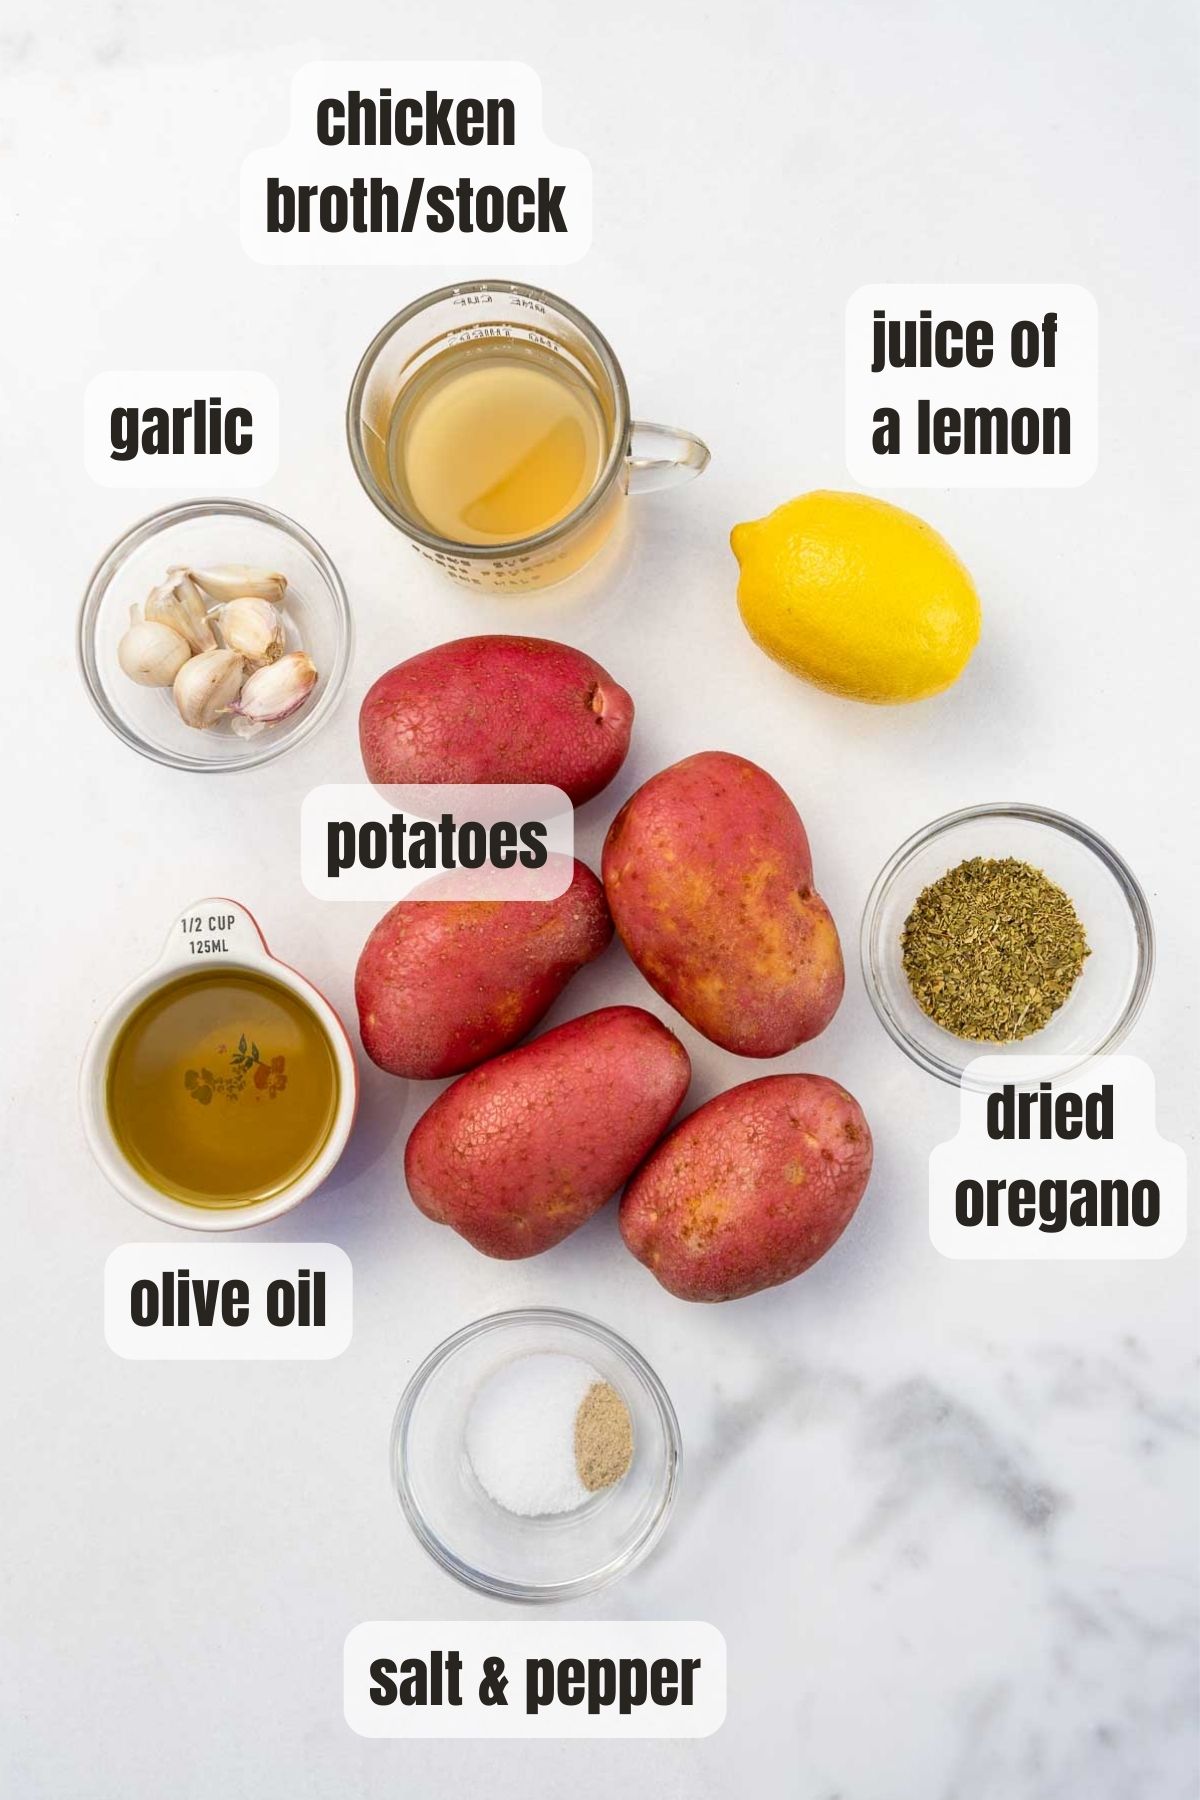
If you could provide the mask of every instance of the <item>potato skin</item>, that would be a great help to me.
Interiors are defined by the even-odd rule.
[[[417,1123],[406,1147],[405,1168],[411,1198],[429,1218],[449,1225],[483,1254],[508,1260],[532,1256],[556,1245],[593,1215],[617,1191],[668,1126],[690,1083],[690,1061],[680,1041],[652,1015],[637,1007],[614,1006],[581,1016],[461,1077],[440,1096]]]
[[[457,1074],[510,1047],[532,1029],[577,970],[600,955],[611,940],[613,930],[600,883],[589,868],[575,860],[570,887],[554,901],[400,901],[373,928],[360,955],[355,975],[355,995],[364,1050],[379,1067],[404,1078],[431,1079]]]
[[[373,783],[529,783],[557,785],[578,806],[610,783],[628,753],[634,710],[632,699],[599,664],[580,650],[546,639],[492,634],[455,640],[416,655],[385,673],[369,688],[360,708],[360,744],[367,775]]]
[[[615,926],[631,957],[655,990],[709,1040],[749,1057],[775,1057],[814,1037],[827,1026],[842,998],[845,971],[833,918],[813,887],[810,848],[797,810],[778,783],[752,761],[722,752],[702,752],[675,764],[644,783],[616,815],[605,842],[601,872]]]
[[[870,1130],[858,1102],[834,1081],[813,1074],[763,1076],[720,1094],[686,1118],[653,1153],[627,1187],[620,1208],[620,1230],[627,1246],[669,1292],[686,1301],[714,1302],[743,1297],[787,1281],[811,1267],[837,1240],[852,1216],[868,1183],[873,1152]]]

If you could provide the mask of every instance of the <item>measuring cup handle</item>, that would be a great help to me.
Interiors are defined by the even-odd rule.
[[[629,493],[636,494],[679,485],[702,473],[710,461],[710,451],[699,438],[683,430],[643,421],[633,421],[631,428],[627,456]]]

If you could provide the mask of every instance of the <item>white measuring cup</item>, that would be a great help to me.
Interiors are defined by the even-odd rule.
[[[256,920],[242,904],[225,898],[205,898],[188,907],[173,922],[161,957],[114,999],[95,1028],[82,1059],[79,1093],[83,1127],[91,1153],[113,1187],[130,1203],[160,1221],[195,1231],[226,1232],[261,1224],[291,1211],[320,1186],[331,1173],[348,1142],[357,1106],[358,1076],[350,1040],[336,1011],[311,982],[271,954]],[[109,1115],[107,1094],[109,1061],[121,1030],[134,1011],[155,992],[185,974],[223,968],[259,972],[293,993],[314,1015],[327,1040],[338,1072],[338,1097],[332,1125],[314,1160],[287,1187],[261,1200],[229,1207],[192,1205],[160,1191],[132,1167],[118,1146]]]

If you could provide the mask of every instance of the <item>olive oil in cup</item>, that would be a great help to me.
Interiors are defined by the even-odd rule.
[[[153,991],[126,1020],[113,1047],[107,1069],[107,1109],[116,1146],[131,1166],[161,1193],[195,1206],[239,1208],[273,1198],[302,1177],[319,1155],[336,1118],[339,1082],[336,1058],[327,1035],[308,1004],[273,978],[251,970],[221,968],[186,974]]]
[[[349,1039],[335,1011],[313,985],[271,955],[252,916],[234,901],[206,898],[176,919],[161,959],[113,1002],[87,1045],[81,1073],[81,1106],[88,1143],[107,1178],[123,1197],[154,1217],[195,1230],[230,1231],[278,1217],[310,1195],[332,1171],[350,1136],[357,1097],[357,1075]]]

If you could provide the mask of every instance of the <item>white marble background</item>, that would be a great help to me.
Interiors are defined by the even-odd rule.
[[[1094,3],[608,4],[585,13],[543,0],[423,8],[350,0],[339,6],[5,0],[0,155],[6,769],[4,1343],[1,1789],[15,1800],[304,1800],[349,1795],[780,1795],[805,1800],[1190,1800],[1196,1791],[1196,1258],[1116,1267],[949,1264],[932,1251],[925,1224],[925,1157],[954,1124],[955,1097],[910,1066],[876,1028],[855,969],[832,1029],[782,1066],[829,1071],[862,1097],[879,1143],[873,1185],[843,1243],[801,1283],[724,1309],[690,1309],[659,1292],[602,1215],[560,1251],[525,1265],[492,1265],[414,1213],[400,1185],[400,1146],[424,1098],[368,1069],[360,1133],[336,1181],[277,1234],[334,1238],[355,1260],[358,1323],[352,1350],[331,1366],[162,1366],[119,1363],[101,1339],[101,1270],[110,1247],[155,1230],[106,1189],[79,1139],[73,1090],[81,1043],[108,997],[154,955],[171,914],[204,892],[232,892],[255,909],[277,949],[349,1006],[353,963],[373,910],[312,902],[297,877],[297,803],[310,785],[355,776],[355,697],[383,666],[447,636],[517,626],[579,642],[634,688],[641,711],[633,757],[582,823],[583,853],[595,860],[610,811],[652,770],[698,747],[730,747],[768,764],[797,798],[849,949],[870,879],[901,836],[944,809],[991,797],[1028,797],[1081,815],[1121,847],[1149,889],[1162,938],[1158,986],[1130,1046],[1156,1067],[1163,1132],[1185,1140],[1195,1117],[1195,282],[1195,75],[1190,8]],[[590,154],[597,179],[595,249],[558,281],[615,340],[641,413],[694,426],[715,450],[700,486],[641,504],[632,564],[601,597],[488,603],[447,589],[406,554],[357,489],[342,445],[341,406],[358,352],[381,321],[422,287],[484,265],[423,272],[268,270],[242,259],[235,217],[240,158],[283,131],[289,70],[318,49],[329,55],[521,56],[543,75],[549,134]],[[385,1445],[393,1404],[413,1364],[444,1333],[485,1310],[533,1300],[579,1307],[631,1335],[668,1381],[686,1434],[685,1484],[674,1525],[654,1560],[579,1616],[710,1618],[730,1645],[730,1717],[717,1737],[691,1745],[408,1745],[358,1741],[341,1720],[341,1640],[362,1618],[487,1616],[408,1539],[387,1484]],[[861,710],[800,687],[758,655],[736,621],[727,527],[810,485],[841,485],[841,309],[864,279],[1078,280],[1101,306],[1101,473],[1080,492],[913,495],[964,556],[985,596],[986,638],[962,685],[917,710]],[[105,367],[263,368],[283,393],[284,457],[265,497],[309,525],[343,568],[360,640],[347,704],[314,743],[259,775],[200,783],[135,759],[92,716],[73,667],[73,616],[86,574],[105,543],[158,497],[101,492],[81,472],[81,388]],[[617,950],[571,985],[551,1018],[649,994]],[[690,1038],[698,1099],[756,1071]]]

